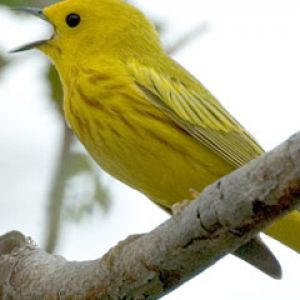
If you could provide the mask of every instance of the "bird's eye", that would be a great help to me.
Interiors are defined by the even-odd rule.
[[[79,15],[74,13],[69,14],[66,18],[66,22],[69,27],[73,28],[79,25],[81,20]]]

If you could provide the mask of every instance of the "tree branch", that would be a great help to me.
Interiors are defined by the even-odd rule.
[[[60,256],[48,254],[34,245],[20,233],[12,232],[0,237],[0,294],[4,300],[10,297],[14,299],[58,299],[64,297],[64,299],[81,299],[157,299],[166,294],[207,268],[225,255],[234,251],[276,219],[294,209],[300,202],[300,134],[297,134],[280,146],[236,171],[221,179],[204,190],[197,201],[188,206],[181,214],[173,217],[149,233],[141,236],[133,236],[120,243],[100,259],[92,261],[76,262],[69,262]]]

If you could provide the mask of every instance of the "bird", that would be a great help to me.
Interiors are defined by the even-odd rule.
[[[49,57],[58,71],[64,91],[64,109],[66,121],[93,158],[102,168],[114,177],[142,193],[159,206],[170,212],[173,206],[185,200],[193,201],[193,191],[201,192],[205,187],[264,153],[263,149],[252,136],[196,78],[167,54],[163,47],[155,27],[141,11],[125,0],[65,0],[41,9],[27,7],[19,10],[38,16],[53,25],[54,33],[51,38],[37,41],[18,48],[15,52],[37,48]],[[275,278],[279,278],[281,274],[280,265],[265,244],[258,238],[254,238],[234,253]],[[294,211],[269,227],[265,232],[299,253],[300,249],[300,214]]]

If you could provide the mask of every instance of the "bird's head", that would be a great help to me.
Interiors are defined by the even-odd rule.
[[[86,60],[90,60],[95,56],[105,53],[120,56],[123,58],[127,56],[138,56],[154,51],[153,47],[160,50],[160,44],[158,36],[153,26],[141,12],[130,4],[123,0],[66,0],[47,7],[41,10],[33,8],[21,8],[20,11],[31,13],[49,22],[54,27],[54,33],[50,39],[35,42],[16,49],[15,52],[35,48],[39,49],[51,58],[53,62],[57,65],[61,64],[66,61],[79,61],[84,64]]]

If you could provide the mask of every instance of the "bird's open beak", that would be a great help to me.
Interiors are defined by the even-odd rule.
[[[47,18],[44,15],[42,9],[29,7],[20,7],[12,9],[17,12],[24,12],[38,17],[48,22]],[[48,39],[43,39],[45,40],[41,40],[30,43],[19,47],[9,52],[14,53],[32,49],[41,45],[50,40]]]

